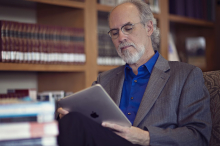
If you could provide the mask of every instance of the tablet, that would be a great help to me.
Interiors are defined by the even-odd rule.
[[[130,121],[127,118],[115,103],[100,84],[96,84],[96,85],[90,87],[63,98],[58,101],[58,104],[64,109],[70,112],[78,112],[95,121],[101,124],[103,122],[108,122],[117,124],[123,126],[130,127],[131,125]]]

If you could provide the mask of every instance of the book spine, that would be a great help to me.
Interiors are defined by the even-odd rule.
[[[6,34],[5,29],[5,22],[1,20],[0,23],[1,32],[0,45],[0,62],[4,62],[1,60],[4,60],[4,55],[5,41],[5,36],[6,36],[5,32]]]
[[[26,122],[52,122],[54,119],[54,114],[52,111],[51,113],[41,114],[27,116],[23,115],[11,116],[1,117],[0,115],[0,123],[11,123]]]
[[[14,29],[15,25],[14,22],[9,22],[9,49],[10,61],[8,61],[13,63],[14,61],[14,50],[15,52],[14,45]]]
[[[50,113],[55,111],[55,107],[54,103],[50,102],[37,102],[35,103],[19,104],[11,104],[1,105],[0,108],[0,117],[4,117],[20,115],[35,115],[40,113],[47,114],[45,113]]]
[[[19,23],[15,22],[15,26],[14,35],[14,42],[15,54],[15,58],[14,60],[17,64],[19,59],[19,57],[18,59],[19,55],[18,42],[18,33]]]
[[[18,45],[17,43],[18,47],[18,52],[17,59],[15,59],[19,62],[17,63],[22,63],[24,60],[24,55],[23,48],[24,50],[23,46],[24,42],[23,33],[23,25],[24,27],[23,23],[18,23]]]
[[[54,136],[58,135],[58,126],[56,121],[52,121],[54,122],[42,123],[31,122],[23,123],[19,123],[1,124],[0,127],[0,140],[20,139],[31,138],[36,138],[46,136]]]
[[[5,26],[6,27],[5,30],[6,33],[5,34],[6,38],[5,36],[5,52],[4,50],[5,54],[4,52],[5,56],[4,54],[5,58],[4,56],[4,62],[10,62],[10,22],[8,21],[6,21]]]
[[[57,142],[56,137],[44,137],[40,138],[34,138],[28,139],[12,140],[8,140],[0,141],[0,145],[3,146],[53,146],[57,145]]]
[[[48,27],[46,26],[41,26],[43,30],[42,31],[42,36],[43,34],[42,39],[42,53],[43,51],[42,56],[42,60],[44,61],[41,61],[45,64],[49,63],[48,62],[48,55],[49,57],[48,53],[49,55],[48,48],[48,38],[49,40],[48,31]]]

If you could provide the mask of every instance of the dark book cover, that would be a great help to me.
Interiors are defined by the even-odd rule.
[[[212,20],[212,0],[207,0],[207,20],[210,21]]]
[[[207,20],[207,1],[205,0],[201,0],[201,16],[202,14],[201,19],[206,20]]]
[[[185,0],[169,0],[169,10],[170,14],[178,15],[181,16],[185,16]]]
[[[185,15],[188,17],[193,18],[197,17],[195,15],[195,0],[185,0]]]

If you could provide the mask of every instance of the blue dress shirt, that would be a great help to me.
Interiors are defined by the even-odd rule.
[[[155,55],[147,62],[138,68],[138,73],[139,74],[135,75],[132,70],[128,64],[126,64],[125,69],[125,78],[123,86],[122,95],[119,107],[122,111],[125,114],[132,124],[133,125],[134,120],[136,116],[139,106],[143,96],[149,80],[151,74],[154,66],[158,58],[159,54],[156,50],[155,53]]]

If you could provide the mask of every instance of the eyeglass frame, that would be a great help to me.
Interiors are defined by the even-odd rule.
[[[108,31],[108,35],[113,39],[117,39],[119,35],[119,29],[112,29]],[[141,22],[133,23],[133,24],[129,22],[125,24],[121,27],[121,30],[123,34],[127,35],[132,33],[132,30],[131,32],[126,34],[123,30],[124,27],[128,25],[131,25],[133,31],[133,26],[134,26],[139,23],[141,23],[145,26],[143,23],[144,22],[139,21]],[[109,33],[113,30],[117,30],[118,32],[117,31],[118,34],[116,38],[112,38],[111,34]]]

